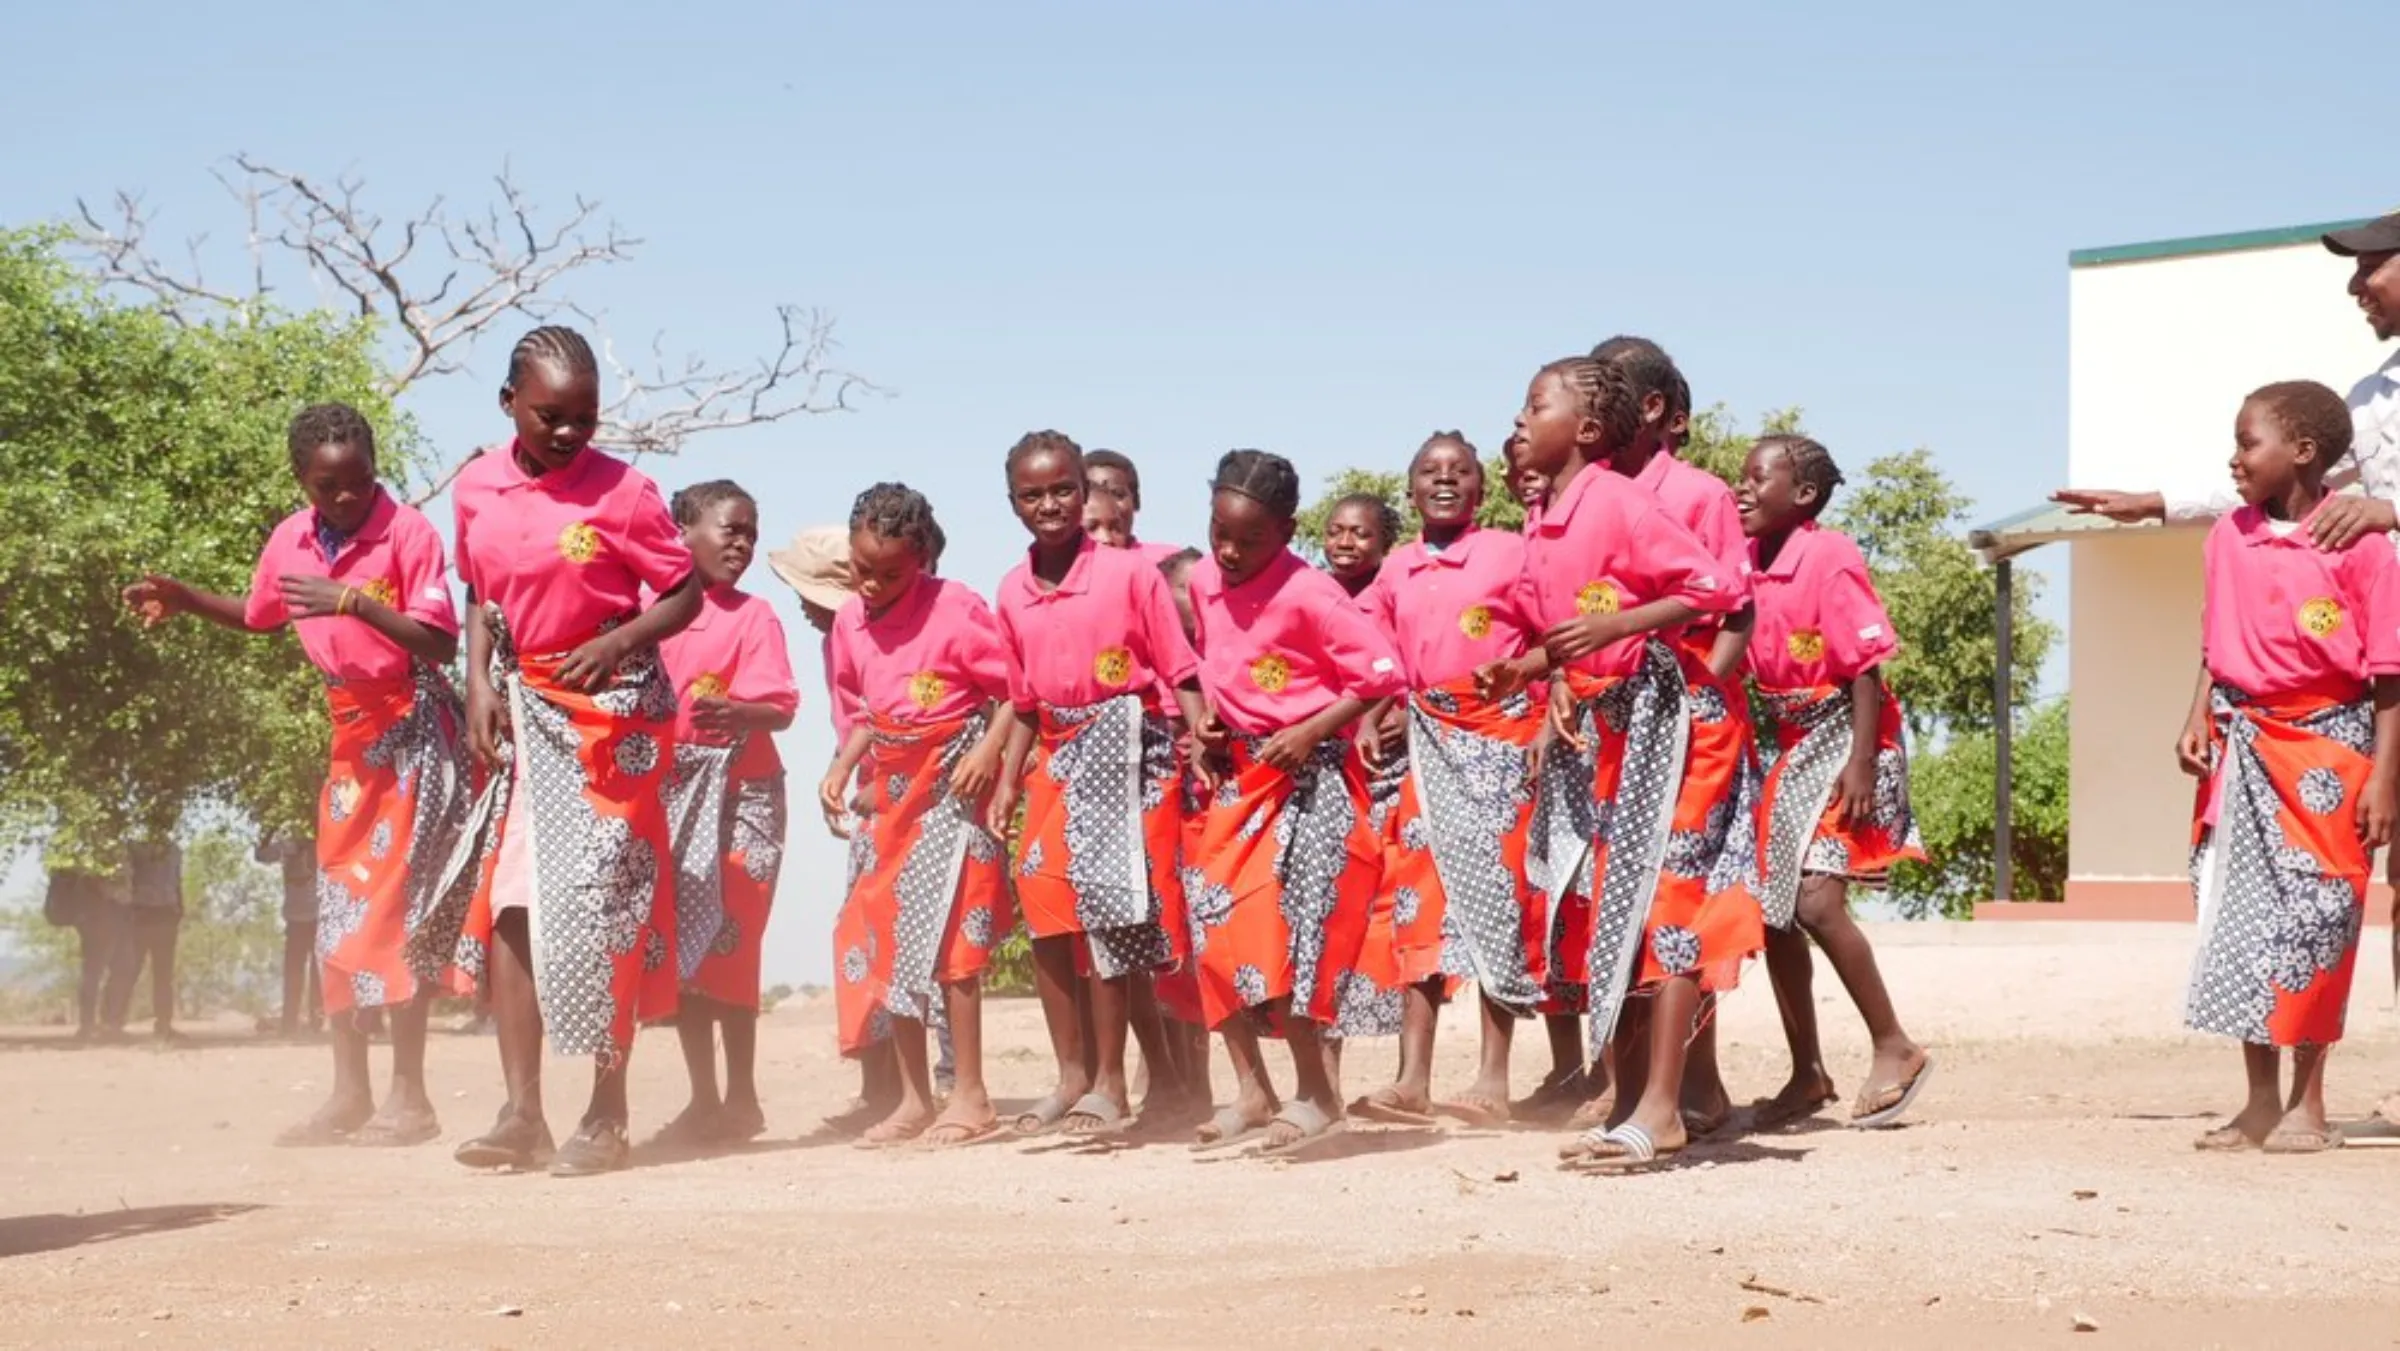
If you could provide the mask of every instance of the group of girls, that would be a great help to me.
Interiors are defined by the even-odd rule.
[[[1522,535],[1481,527],[1486,467],[1463,436],[1442,432],[1418,449],[1406,482],[1423,533],[1405,545],[1393,506],[1373,496],[1340,501],[1325,525],[1322,572],[1293,552],[1302,484],[1281,456],[1237,449],[1217,466],[1205,555],[1138,542],[1139,481],[1129,461],[1050,431],[1027,434],[1005,456],[1008,500],[1032,541],[991,604],[930,572],[938,531],[922,493],[881,483],[857,499],[848,546],[858,594],[831,620],[828,665],[836,707],[858,712],[820,789],[828,819],[853,837],[851,881],[835,949],[844,1050],[892,1045],[906,1081],[861,1134],[868,1146],[1195,1128],[1195,1149],[1300,1150],[1355,1116],[1387,1122],[1565,1120],[1579,1131],[1563,1153],[1573,1165],[1622,1170],[1672,1155],[1734,1114],[1717,1070],[1709,1015],[1763,950],[1784,1017],[1794,1073],[1751,1117],[1768,1127],[1818,1112],[1836,1097],[1814,1030],[1809,940],[1824,948],[1866,1021],[1875,1051],[1851,1124],[1884,1126],[1910,1107],[1932,1064],[1901,1027],[1846,897],[1920,853],[1910,818],[1900,716],[1880,673],[1898,646],[1855,544],[1817,523],[1841,477],[1823,446],[1799,436],[1762,438],[1735,489],[1677,458],[1690,418],[1689,387],[1656,343],[1623,337],[1537,372],[1506,446],[1507,488],[1528,510]],[[1056,1066],[1055,1087],[1013,1120],[1000,1119],[981,1080],[978,985],[1014,899],[1028,932]],[[1470,983],[1476,991],[1481,1069],[1464,1092],[1436,1099],[1431,1058],[1442,1007]],[[1516,1021],[1546,1020],[1555,1063],[1532,1097],[1511,1102],[1508,1059]],[[1398,1034],[1395,1077],[1352,1100],[1341,1088],[1349,1043]],[[926,1072],[928,1027],[954,1034],[958,1086],[940,1103]],[[1212,1104],[1203,1028],[1218,1033],[1235,1082],[1230,1104]],[[1269,1069],[1265,1041],[1282,1040],[1293,1064],[1287,1092]],[[1753,690],[1775,719],[1764,748],[1751,724]],[[1128,1046],[1138,1045],[1148,1092],[1136,1103]]]
[[[1655,343],[1618,339],[1537,372],[1505,448],[1506,487],[1528,510],[1521,535],[1481,527],[1486,467],[1461,435],[1433,436],[1408,466],[1415,541],[1387,502],[1345,500],[1327,522],[1324,572],[1293,553],[1302,484],[1281,456],[1240,449],[1217,466],[1205,554],[1138,540],[1139,476],[1127,458],[1037,431],[1006,455],[1007,496],[1031,543],[991,603],[936,572],[943,536],[922,493],[880,483],[785,573],[821,634],[839,748],[819,790],[828,825],[850,840],[848,893],[833,935],[841,1047],[871,1066],[862,1144],[953,1146],[993,1139],[1189,1128],[1199,1149],[1302,1149],[1348,1118],[1571,1121],[1570,1162],[1619,1169],[1673,1154],[1729,1117],[1709,1014],[1763,949],[1790,1037],[1793,1078],[1754,1113],[1767,1126],[1818,1111],[1835,1095],[1815,1042],[1808,939],[1824,947],[1867,1022],[1876,1050],[1852,1123],[1879,1126],[1907,1110],[1931,1065],[1895,1017],[1844,892],[1915,856],[1897,711],[1879,673],[1897,647],[1856,546],[1816,522],[1841,478],[1825,448],[1798,436],[1760,440],[1736,490],[1679,460],[1689,388]],[[684,1044],[692,1099],[665,1131],[679,1145],[742,1141],[764,1130],[754,1071],[760,947],[784,842],[783,772],[772,742],[799,702],[784,635],[766,602],[737,588],[758,547],[756,504],[733,483],[695,484],[668,504],[648,478],[597,448],[598,363],[572,329],[541,327],[516,345],[498,402],[515,435],[471,459],[454,484],[456,570],[466,586],[464,698],[444,675],[461,636],[437,528],[378,484],[372,428],[337,404],[295,418],[289,452],[308,505],[274,529],[244,598],[153,575],[125,592],[148,623],[186,612],[255,632],[291,625],[325,680],[335,733],[318,826],[319,943],[336,1066],[332,1098],[284,1142],[402,1145],[440,1134],[423,1073],[425,1010],[436,993],[478,993],[495,1021],[507,1100],[492,1127],[457,1148],[461,1163],[589,1175],[623,1166],[630,1148],[626,1069],[637,1026],[672,1020]],[[1055,1084],[1027,1110],[1003,1121],[983,1081],[980,978],[1021,912],[1055,1059]],[[1483,1053],[1472,1084],[1437,1100],[1431,1058],[1441,1009],[1471,983]],[[550,1131],[540,1084],[544,1039],[596,1068],[585,1113],[563,1144]],[[1516,1021],[1545,1019],[1554,1065],[1531,1098],[1511,1102],[1508,1058]],[[1353,1041],[1399,1035],[1393,1080],[1346,1100],[1342,1052]],[[390,1011],[392,1087],[377,1107],[357,1012]],[[1236,1090],[1221,1108],[1209,1089],[1208,1032],[1220,1037]],[[936,1094],[927,1031],[955,1055],[950,1091]],[[1752,689],[1775,716],[1763,749],[1750,723]],[[1289,1051],[1289,1092],[1278,1088],[1264,1042]]]
[[[598,361],[579,333],[555,325],[531,331],[514,348],[498,402],[515,435],[470,459],[453,485],[456,572],[466,586],[464,698],[446,674],[462,634],[439,530],[377,482],[373,429],[350,407],[312,406],[291,423],[288,449],[307,505],[273,530],[245,598],[217,595],[161,575],[128,586],[125,600],[150,624],[184,612],[253,632],[292,626],[325,683],[334,732],[317,827],[318,948],[336,1067],[331,1099],[280,1138],[287,1145],[409,1145],[441,1134],[424,1078],[426,1012],[436,994],[479,994],[495,1024],[507,1100],[493,1126],[456,1149],[462,1164],[588,1175],[622,1167],[629,1151],[626,1067],[637,1025],[673,1020],[686,1050],[693,1098],[666,1133],[684,1144],[744,1140],[764,1130],[754,1076],[760,945],[784,844],[784,779],[771,734],[791,723],[798,699],[783,631],[767,603],[736,588],[758,547],[756,504],[733,483],[696,484],[668,505],[650,479],[590,444],[599,423]],[[595,1064],[589,1105],[563,1144],[547,1124],[541,1084],[544,1035],[554,1050]],[[376,1106],[361,1013],[388,1010],[393,1056],[391,1089]],[[721,1032],[727,1073],[715,1072]]]

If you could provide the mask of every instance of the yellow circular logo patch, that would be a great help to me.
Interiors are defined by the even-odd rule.
[[[360,595],[388,608],[396,608],[399,598],[398,589],[391,580],[379,577],[356,588]]]
[[[1821,633],[1814,630],[1795,630],[1787,638],[1787,651],[1794,660],[1802,662],[1813,662],[1821,660],[1825,653],[1825,642]]]
[[[1474,605],[1466,608],[1459,615],[1458,624],[1460,631],[1469,638],[1479,640],[1488,637],[1491,631],[1491,613],[1487,606]]]
[[[1102,650],[1096,656],[1094,662],[1094,676],[1099,683],[1113,688],[1126,684],[1131,675],[1133,658],[1128,649],[1120,646],[1113,646]]]
[[[2306,601],[2298,611],[2299,622],[2304,631],[2319,639],[2328,638],[2341,628],[2346,616],[2342,607],[2334,598],[2318,597]]]
[[[598,531],[586,522],[574,522],[563,529],[558,540],[559,552],[566,561],[579,565],[589,564],[598,556],[601,542]]]
[[[1286,659],[1276,654],[1267,654],[1254,661],[1249,668],[1250,677],[1257,688],[1271,694],[1280,692],[1287,687],[1290,677],[1290,665]]]
[[[363,798],[363,787],[356,779],[345,778],[332,782],[329,789],[336,819],[347,819],[355,813]]]
[[[708,672],[702,674],[693,681],[688,692],[693,699],[714,699],[724,697],[729,686],[722,673]]]
[[[908,688],[909,696],[921,709],[930,710],[942,699],[947,689],[946,682],[936,673],[928,671],[918,673],[910,678]]]
[[[1582,616],[1619,613],[1622,597],[1613,584],[1606,581],[1594,581],[1581,588],[1577,594],[1576,608]]]

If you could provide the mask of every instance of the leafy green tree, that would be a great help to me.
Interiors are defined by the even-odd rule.
[[[1916,755],[1912,764],[1911,800],[1932,864],[1902,866],[1894,883],[1895,896],[1906,909],[1963,919],[1977,902],[1991,898],[1995,884],[1994,792],[1997,778],[1994,734],[1987,729],[1956,735],[1933,750]],[[2019,899],[2061,899],[2068,866],[2068,701],[2063,698],[2040,704],[2019,718],[2013,753],[2012,889]]]
[[[128,839],[166,834],[196,802],[221,801],[270,826],[309,820],[326,737],[321,691],[289,633],[259,638],[186,622],[145,632],[119,601],[120,588],[148,571],[167,572],[216,591],[243,592],[259,547],[274,523],[300,503],[283,443],[287,420],[304,404],[348,401],[379,426],[390,424],[365,323],[321,314],[290,316],[260,310],[210,323],[174,323],[156,309],[111,303],[59,258],[54,235],[0,232],[0,750],[0,846],[46,834],[53,857],[96,863]]]

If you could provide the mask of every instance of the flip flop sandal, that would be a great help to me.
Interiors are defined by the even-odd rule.
[[[1244,1144],[1264,1133],[1267,1123],[1255,1123],[1248,1120],[1238,1108],[1229,1106],[1217,1110],[1208,1122],[1198,1128],[1201,1133],[1216,1131],[1215,1139],[1199,1139],[1189,1147],[1193,1154],[1209,1154],[1218,1153]]]
[[[916,1138],[915,1143],[918,1147],[930,1150],[962,1149],[1003,1138],[1011,1133],[996,1115],[978,1123],[937,1121]]]
[[[2344,1136],[2337,1130],[2329,1128],[2322,1131],[2305,1130],[2285,1131],[2279,1130],[2268,1137],[2261,1146],[2262,1152],[2272,1155],[2302,1155],[2324,1153],[2344,1148]]]
[[[1438,1123],[1433,1114],[1412,1109],[1399,1101],[1400,1092],[1396,1086],[1388,1085],[1351,1103],[1347,1109],[1349,1114],[1367,1120],[1390,1125],[1429,1127]]]
[[[932,1123],[894,1126],[886,1122],[870,1128],[852,1143],[854,1148],[869,1151],[899,1148],[916,1143],[931,1127]]]
[[[1896,1123],[1908,1110],[1929,1078],[1934,1067],[1933,1059],[1929,1055],[1921,1062],[1917,1071],[1903,1084],[1899,1086],[1900,1096],[1885,1107],[1860,1115],[1854,1115],[1848,1124],[1851,1129],[1879,1129]]]
[[[623,1125],[607,1121],[586,1122],[553,1157],[548,1170],[551,1177],[572,1178],[596,1176],[621,1170],[627,1165],[631,1148]]]
[[[555,1157],[556,1147],[546,1126],[536,1134],[496,1125],[493,1130],[462,1143],[454,1152],[454,1159],[463,1166],[476,1169],[529,1171],[546,1167]]]
[[[1121,1106],[1096,1092],[1083,1095],[1065,1114],[1060,1127],[1067,1135],[1082,1138],[1102,1138],[1122,1135],[1131,1127],[1133,1120]]]
[[[2195,1150],[2203,1152],[2245,1152],[2258,1149],[2260,1145],[2234,1126],[2228,1125],[2209,1131],[2193,1141]]]
[[[438,1119],[431,1113],[398,1121],[371,1121],[350,1135],[348,1142],[353,1146],[395,1148],[416,1146],[438,1139],[441,1131]]]
[[[1462,1096],[1437,1103],[1434,1109],[1441,1115],[1462,1121],[1471,1126],[1481,1128],[1499,1128],[1512,1124],[1512,1112],[1508,1105],[1479,1097]]]
[[[1014,1116],[1010,1121],[1013,1132],[1020,1138],[1039,1138],[1056,1132],[1073,1107],[1060,1095],[1054,1092],[1044,1096],[1031,1108]]]
[[[2400,1148],[2400,1125],[2378,1115],[2361,1121],[2344,1124],[2337,1129],[2345,1147],[2370,1148]]]
[[[1613,1092],[1599,1097],[1587,1099],[1574,1110],[1567,1120],[1567,1128],[1582,1131],[1596,1131],[1605,1129],[1608,1119],[1615,1112],[1615,1100]]]
[[[1682,1147],[1661,1151],[1645,1128],[1631,1121],[1597,1132],[1587,1132],[1578,1143],[1589,1144],[1581,1156],[1565,1161],[1564,1166],[1573,1171],[1592,1171],[1617,1174],[1643,1170],[1673,1158]]]
[[[1341,1131],[1345,1126],[1341,1120],[1330,1116],[1312,1102],[1301,1099],[1286,1104],[1270,1124],[1282,1124],[1302,1132],[1297,1138],[1279,1145],[1262,1144],[1250,1151],[1250,1157],[1275,1158],[1290,1156]]]

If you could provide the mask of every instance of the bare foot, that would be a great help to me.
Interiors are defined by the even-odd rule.
[[[363,1097],[338,1097],[329,1101],[308,1119],[282,1132],[274,1142],[280,1147],[313,1147],[345,1143],[349,1137],[374,1118],[375,1110],[371,1099]]]
[[[672,1149],[699,1149],[716,1142],[722,1127],[721,1109],[715,1105],[695,1102],[688,1105],[649,1141],[652,1146]]]
[[[762,1108],[755,1098],[743,1100],[727,1100],[718,1116],[718,1140],[737,1144],[748,1142],[765,1133],[767,1124]]]
[[[987,1093],[978,1092],[971,1095],[953,1094],[940,1115],[920,1136],[920,1144],[934,1148],[953,1148],[982,1141],[1000,1133],[1002,1128]]]
[[[1770,1098],[1756,1100],[1752,1105],[1757,1129],[1768,1130],[1816,1115],[1821,1109],[1839,1100],[1838,1089],[1831,1079],[1821,1073],[1797,1074]]]
[[[1929,1066],[1930,1058],[1924,1050],[1913,1043],[1903,1042],[1890,1047],[1878,1047],[1866,1082],[1851,1113],[1854,1121],[1888,1113],[1907,1100],[1917,1082]]]

